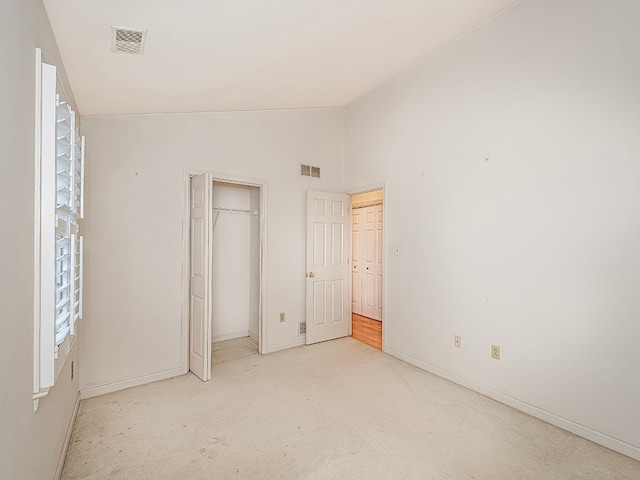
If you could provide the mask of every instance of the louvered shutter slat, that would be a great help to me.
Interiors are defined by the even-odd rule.
[[[70,316],[70,312],[69,310],[68,310],[61,311],[56,320],[56,324],[57,330],[60,330],[67,327],[68,325],[68,320]]]
[[[68,325],[63,328],[56,331],[56,345],[59,345],[58,346],[62,344],[69,333],[70,332],[70,328]],[[56,352],[57,354],[57,349]]]
[[[69,304],[69,300],[68,296],[64,296],[63,300],[62,300],[57,304],[56,305],[56,310],[58,311],[64,307],[65,305]]]

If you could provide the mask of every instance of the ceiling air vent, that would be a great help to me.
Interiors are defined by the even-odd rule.
[[[313,166],[307,165],[301,165],[301,176],[305,176],[315,178],[320,178],[320,167]]]
[[[144,48],[146,38],[147,30],[129,28],[112,26],[112,52],[115,53],[125,54],[142,55]]]

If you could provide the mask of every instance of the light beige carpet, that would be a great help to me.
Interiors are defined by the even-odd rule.
[[[618,454],[402,362],[350,338],[259,356],[241,345],[234,355],[233,348],[218,348],[223,357],[214,358],[213,381],[206,383],[187,375],[82,401],[62,479],[166,480],[235,479],[329,479],[538,480],[549,479],[640,480],[640,462]]]

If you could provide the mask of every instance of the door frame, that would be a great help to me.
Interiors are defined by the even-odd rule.
[[[267,337],[266,300],[267,275],[266,268],[266,212],[267,184],[266,180],[210,171],[205,169],[183,168],[182,242],[183,246],[182,283],[181,331],[181,371],[183,375],[189,372],[189,339],[190,251],[190,181],[192,176],[209,173],[213,182],[218,182],[258,188],[260,201],[259,209],[260,235],[259,260],[259,269],[258,350],[260,354],[264,353],[267,344]]]
[[[382,190],[383,228],[383,275],[382,310],[381,314],[382,328],[382,351],[386,353],[386,331],[385,324],[388,324],[386,312],[387,304],[387,287],[388,283],[387,279],[389,250],[388,248],[387,209],[386,207],[387,191],[386,181],[359,187],[355,187],[344,191],[350,196],[377,190]],[[351,259],[352,251],[352,223],[353,207],[351,206],[350,210],[349,235],[349,248],[350,246],[349,256]],[[353,300],[352,281],[352,273],[350,268],[349,289],[349,293],[351,304]],[[352,307],[350,307],[351,312],[353,315]]]

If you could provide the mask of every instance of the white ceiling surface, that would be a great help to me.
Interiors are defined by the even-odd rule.
[[[517,0],[44,0],[45,5],[80,112],[85,115],[220,111],[343,106],[509,6]],[[148,29],[144,56],[111,54],[111,25]]]

